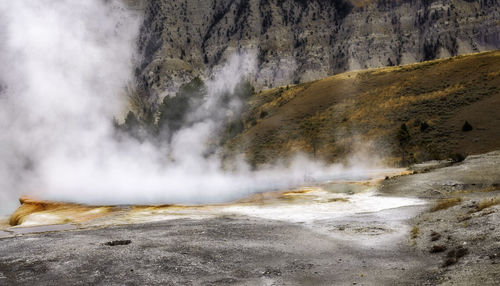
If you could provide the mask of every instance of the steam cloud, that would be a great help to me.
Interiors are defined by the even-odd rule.
[[[19,196],[27,194],[40,198],[94,204],[206,203],[232,200],[250,193],[304,183],[305,176],[320,178],[363,174],[359,168],[345,169],[339,165],[327,166],[299,158],[286,168],[278,166],[253,171],[242,161],[237,163],[238,168],[230,172],[223,170],[217,153],[207,157],[207,140],[220,128],[224,118],[241,105],[236,99],[225,109],[217,105],[218,97],[224,92],[231,92],[244,76],[256,72],[253,53],[233,56],[208,83],[208,97],[188,117],[189,123],[174,134],[170,144],[157,145],[132,139],[116,140],[112,119],[128,107],[123,88],[130,82],[140,18],[116,1],[17,0],[0,2],[0,59],[2,66],[0,78],[0,206],[4,212],[12,210]]]

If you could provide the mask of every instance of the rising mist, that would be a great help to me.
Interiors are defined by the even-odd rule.
[[[124,87],[133,84],[132,71],[137,60],[135,47],[141,17],[126,9],[119,1],[46,1],[4,1],[0,6],[0,59],[3,65],[0,75],[0,199],[4,208],[11,209],[20,195],[29,195],[44,199],[94,204],[210,203],[232,200],[251,193],[303,184],[306,180],[361,176],[368,164],[355,164],[348,168],[338,165],[327,166],[301,156],[286,166],[271,166],[254,171],[242,160],[237,161],[231,171],[224,171],[218,152],[207,152],[208,142],[221,130],[226,119],[238,112],[243,104],[233,97],[228,105],[220,106],[220,96],[232,93],[238,83],[255,72],[255,54],[251,51],[235,55],[217,69],[207,84],[207,95],[199,105],[191,110],[183,127],[171,136],[171,141],[158,144],[132,138],[116,139],[113,119],[127,109],[128,103]]]

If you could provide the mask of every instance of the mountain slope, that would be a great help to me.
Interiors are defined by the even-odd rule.
[[[371,151],[392,158],[392,162],[400,161],[404,150],[406,163],[431,159],[446,158],[457,153],[465,154],[482,153],[500,148],[500,62],[500,50],[397,67],[348,72],[316,81],[289,87],[275,88],[255,95],[251,100],[247,110],[242,117],[244,128],[242,133],[226,143],[227,151],[237,153],[243,151],[251,163],[260,164],[291,155],[297,151],[313,154],[328,161],[339,160],[360,146],[361,142],[370,142]],[[470,131],[461,131],[466,120],[474,128]],[[402,124],[406,126],[408,138],[401,138]]]
[[[174,94],[179,85],[197,76],[205,78],[230,55],[238,51],[251,51],[256,53],[258,61],[258,71],[252,81],[258,89],[314,80],[345,71],[404,64],[500,48],[500,13],[498,0],[428,0],[424,1],[402,0],[395,1],[379,0],[314,0],[310,1],[298,0],[176,0],[128,0],[135,8],[144,9],[144,18],[139,43],[143,61],[136,71],[142,93],[155,98],[168,94]]]

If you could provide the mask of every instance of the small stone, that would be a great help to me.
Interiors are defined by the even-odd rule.
[[[431,241],[436,241],[440,239],[441,238],[441,234],[438,233],[433,231],[431,234]]]
[[[444,245],[434,245],[434,247],[433,245],[429,251],[431,253],[438,253],[443,252],[448,248]]]
[[[113,240],[115,241],[110,241],[105,243],[105,245],[110,246],[118,246],[127,245],[131,243],[131,240]]]

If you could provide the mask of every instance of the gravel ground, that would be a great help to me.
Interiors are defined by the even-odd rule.
[[[81,229],[72,224],[39,228],[10,229],[0,232],[0,285],[45,285],[49,284],[74,285],[352,285],[500,285],[500,206],[494,203],[485,207],[485,203],[500,198],[500,151],[469,158],[463,162],[450,166],[438,163],[420,169],[419,174],[397,177],[385,180],[379,189],[380,196],[400,196],[424,198],[430,201],[430,205],[408,206],[374,212],[351,214],[343,217],[302,222],[283,221],[239,215],[223,215],[201,219],[187,218],[156,222]]]
[[[470,156],[464,161],[451,166],[434,169],[428,172],[414,175],[394,178],[385,181],[379,190],[384,194],[425,198],[435,202],[430,205],[429,210],[422,212],[410,220],[411,227],[409,247],[423,254],[427,254],[431,259],[440,264],[439,269],[435,274],[436,283],[444,285],[500,285],[500,151],[495,151],[487,154]]]
[[[392,240],[390,247],[377,247],[335,238],[327,234],[314,231],[311,227],[278,221],[239,217],[223,217],[201,220],[184,219],[146,224],[119,226],[100,229],[55,232],[17,236],[0,239],[0,285],[60,284],[83,285],[93,284],[108,285],[150,285],[154,284],[173,285],[325,285],[421,284],[428,281],[426,273],[432,271],[427,256],[407,248],[404,244]],[[104,243],[113,242],[121,245],[109,246]],[[375,234],[365,234],[367,239]]]

